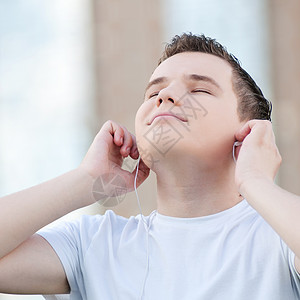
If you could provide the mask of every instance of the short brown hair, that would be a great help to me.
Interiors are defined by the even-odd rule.
[[[238,105],[238,114],[241,121],[253,119],[258,119],[271,120],[272,103],[265,98],[261,90],[252,78],[242,67],[238,59],[232,54],[228,53],[227,49],[215,40],[205,36],[206,35],[195,35],[191,33],[183,33],[181,36],[177,35],[172,39],[170,43],[166,45],[164,52],[158,63],[159,64],[168,58],[176,54],[184,52],[200,52],[215,55],[227,61],[232,66],[232,79],[233,89],[237,96],[239,102]]]

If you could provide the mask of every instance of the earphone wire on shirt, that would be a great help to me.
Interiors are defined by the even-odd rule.
[[[149,222],[148,224],[142,212],[142,208],[141,207],[139,198],[136,185],[137,177],[139,168],[140,156],[139,156],[137,164],[135,177],[134,182],[134,187],[136,195],[141,218],[145,226],[147,231],[146,244],[146,266],[145,273],[144,277],[141,291],[140,295],[138,299],[142,300],[143,298],[145,287],[149,270],[149,231],[151,226],[152,220],[156,213],[156,210],[155,210],[150,214],[149,218]]]

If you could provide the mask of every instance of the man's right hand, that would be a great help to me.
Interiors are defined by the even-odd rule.
[[[84,170],[91,176],[93,180],[96,180],[103,175],[108,174],[118,175],[122,177],[123,181],[126,185],[126,192],[134,190],[134,180],[136,172],[136,169],[131,172],[122,169],[123,159],[128,156],[135,160],[138,159],[139,155],[135,136],[128,131],[125,127],[120,125],[115,122],[108,120],[110,121],[105,122],[101,129],[94,140],[79,168]],[[139,165],[139,170],[137,178],[137,187],[148,177],[150,170],[141,159]],[[104,190],[105,194],[112,195],[114,191]],[[112,188],[108,184],[105,189]]]

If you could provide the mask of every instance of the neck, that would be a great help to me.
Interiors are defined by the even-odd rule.
[[[177,217],[199,217],[214,214],[232,207],[238,203],[243,199],[238,192],[234,180],[234,176],[235,166],[233,161],[225,165],[220,165],[209,168],[198,167],[194,162],[186,162],[186,161],[174,166],[163,166],[156,172],[157,176],[157,209],[159,213],[170,216]]]

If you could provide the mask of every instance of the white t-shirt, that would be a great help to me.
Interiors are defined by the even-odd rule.
[[[74,222],[64,223],[54,228],[46,228],[39,232],[52,246],[57,253],[64,267],[71,289],[71,299],[106,300],[125,300],[129,299],[166,300],[182,299],[195,300],[287,300],[300,299],[300,277],[294,266],[294,255],[275,232],[245,200],[235,206],[222,212],[209,216],[193,218],[178,218],[161,215],[155,211],[145,219],[150,225],[149,233],[141,216],[125,218],[108,211],[104,215],[84,216]]]

